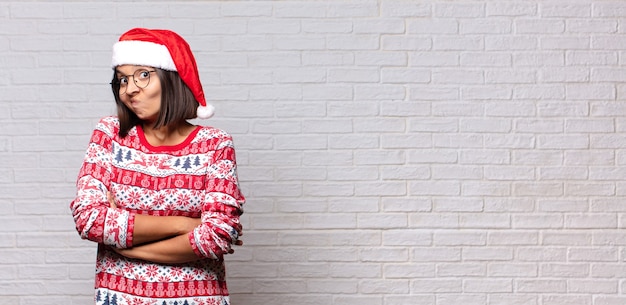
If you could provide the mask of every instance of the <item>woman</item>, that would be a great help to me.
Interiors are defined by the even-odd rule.
[[[95,288],[95,304],[135,305],[140,304],[171,305],[230,304],[225,279],[223,256],[232,252],[232,245],[241,245],[242,228],[239,219],[245,199],[239,188],[236,171],[235,152],[231,136],[220,129],[191,125],[187,119],[212,117],[213,107],[207,105],[192,52],[182,37],[171,31],[136,28],[124,33],[114,45],[112,64],[114,72],[111,84],[117,107],[117,116],[102,118],[94,130],[77,182],[77,194],[70,206],[80,237],[98,243]]]

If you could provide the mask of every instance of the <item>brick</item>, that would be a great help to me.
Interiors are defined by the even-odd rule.
[[[567,285],[566,281],[562,280],[545,280],[539,279],[537,280],[520,280],[516,282],[515,287],[516,291],[527,293],[543,293],[541,292],[550,293],[564,293],[567,289]]]
[[[27,265],[25,266],[19,266],[18,272],[20,280],[47,280],[58,279],[59,277],[64,278],[68,277],[67,266],[59,265]]]
[[[374,295],[369,296],[365,296],[357,295],[353,296],[347,295],[349,296],[340,295],[342,296],[335,297],[333,300],[338,303],[348,305],[378,305],[383,304],[382,296]]]
[[[491,3],[487,3],[486,8],[486,16],[533,16],[537,15],[538,7],[536,3],[504,2],[495,2]]]
[[[480,84],[485,82],[485,77],[483,72],[470,69],[456,69],[452,70],[440,70],[432,72],[432,83],[439,84]],[[464,57],[461,57],[462,62]]]
[[[403,51],[424,50],[428,50],[432,48],[433,44],[431,39],[427,37],[420,36],[394,35],[386,35],[382,37],[382,49],[388,51]]]
[[[326,47],[330,50],[376,50],[380,47],[380,43],[377,35],[369,34],[361,34],[359,35],[330,35],[325,39],[326,43]]]
[[[460,248],[454,247],[439,247],[435,248],[425,247],[417,247],[412,249],[411,254],[413,258],[412,260],[416,262],[456,262],[460,261],[461,257],[461,252]]]
[[[617,227],[617,218],[613,215],[608,215],[598,214],[600,215],[580,216],[567,216],[565,219],[565,225],[567,228],[578,229],[609,229]]]
[[[410,99],[423,101],[424,100],[458,100],[460,96],[459,89],[454,87],[436,87],[428,86],[430,87],[422,86],[412,86],[409,90]]]
[[[378,176],[378,171],[376,167],[336,167],[328,169],[328,180],[333,181],[360,181],[377,180]]]
[[[353,195],[355,192],[355,187],[350,183],[345,182],[343,183],[335,183],[332,188],[329,188],[327,183],[323,182],[319,182],[315,183],[307,183],[304,187],[304,194],[310,195],[317,194],[317,196],[329,196],[327,197]]]
[[[346,245],[355,246],[368,246],[368,247],[380,245],[381,244],[380,240],[381,240],[379,233],[373,230],[369,231],[365,231],[361,230],[353,234],[348,235],[338,234],[332,234],[329,238],[331,245],[340,246],[348,246]]]
[[[589,207],[588,203],[582,200],[547,200],[538,202],[538,210],[542,212],[584,212],[588,211]]]
[[[382,198],[382,210],[390,212],[408,212],[429,211],[431,208],[431,204],[429,200],[421,199],[423,200],[417,200],[398,198]]]
[[[366,294],[407,294],[409,291],[409,280],[392,280],[386,279],[376,280],[372,280],[364,279],[359,284],[359,289],[361,293]]]
[[[579,33],[616,33],[618,30],[618,25],[616,21],[612,20],[566,20],[566,32]]]
[[[595,150],[593,151],[571,151],[565,152],[564,161],[565,165],[603,165],[612,164],[615,155],[611,152],[605,151],[599,151]]]
[[[564,221],[562,216],[551,214],[541,214],[537,215],[516,215],[512,216],[511,222],[513,228],[522,229],[539,229],[558,228],[562,228]]]
[[[552,295],[554,296],[549,296],[545,298],[544,299],[552,304],[564,305],[567,304],[574,304],[574,303],[583,305],[587,305],[591,304],[592,301],[585,297],[578,296],[562,295]]]
[[[384,100],[404,100],[406,96],[406,90],[403,85],[397,84],[391,85],[359,85],[355,86],[355,94],[354,96],[356,100],[373,100],[377,101]]]
[[[4,266],[0,266],[0,271],[1,269],[2,273],[0,273],[0,281],[16,280],[18,276],[16,275],[18,274],[17,270],[17,266],[6,266],[2,265]]]
[[[411,282],[411,290],[414,294],[437,293],[460,293],[462,290],[462,281],[459,279],[417,279]]]
[[[511,281],[504,279],[498,279],[480,280],[470,279],[464,283],[464,291],[471,293],[509,293],[513,291],[513,284]]]
[[[275,82],[282,83],[321,83],[325,82],[329,78],[328,74],[325,69],[317,68],[285,68],[281,69],[278,69],[273,73],[272,78]],[[232,75],[236,78],[237,75]]]
[[[503,211],[512,212],[529,212],[534,210],[534,203],[531,199],[525,198],[508,199],[498,198],[485,198],[485,211],[490,212],[505,212]]]
[[[559,277],[572,278],[585,277],[589,275],[589,268],[582,264],[566,264],[550,263],[552,264],[547,264],[541,267],[540,270],[542,276],[553,277]]]
[[[442,3],[434,5],[434,16],[439,17],[479,17],[484,16],[485,12],[485,8],[484,4],[478,3]]]
[[[20,296],[27,295],[44,295],[46,291],[44,284],[40,281],[0,281],[0,286],[4,289],[0,290],[0,295],[7,296],[16,295]]]
[[[358,3],[344,2],[338,1],[340,2],[334,2],[329,6],[328,15],[330,17],[370,17],[379,15],[379,6],[375,3]]]
[[[565,22],[562,20],[555,20],[551,19],[541,20],[528,20],[520,19],[515,22],[515,27],[516,33],[523,34],[552,34],[563,33],[565,29]]]
[[[357,220],[359,228],[399,228],[407,226],[407,217],[403,214],[393,213],[379,214],[381,213],[371,214],[364,213],[357,216]]]
[[[579,3],[559,4],[561,3],[554,4],[544,3],[540,5],[541,15],[547,17],[587,17],[591,16],[592,5],[584,3],[577,4]]]
[[[510,261],[513,256],[512,250],[504,247],[497,248],[495,247],[488,248],[470,248],[464,249],[463,254],[464,260],[471,261]]]
[[[353,54],[344,52],[336,51],[324,51],[306,50],[302,52],[302,62],[304,66],[329,66],[340,65],[344,66],[353,64],[355,56]]]
[[[362,52],[357,52],[354,56],[355,60],[355,64],[359,66],[391,66],[406,67],[408,60],[408,55],[403,52],[394,52],[394,53],[375,51],[366,51]]]
[[[590,45],[589,39],[585,38],[573,37],[569,37],[565,36],[563,37],[548,37],[540,38],[540,48],[546,50],[562,50],[569,49],[573,50],[582,49],[589,49]]]
[[[360,260],[366,262],[395,262],[406,261],[408,257],[408,250],[404,248],[396,248],[379,247],[375,248],[367,249],[362,249],[359,254]]]
[[[380,78],[379,71],[374,69],[353,69],[341,68],[339,69],[330,69],[328,72],[328,81],[335,83],[368,83],[377,82]]]
[[[486,234],[478,232],[435,232],[433,235],[433,245],[438,246],[478,246],[485,245],[486,241]]]
[[[299,150],[303,149],[307,150],[314,149],[324,149],[328,147],[328,143],[326,136],[321,135],[299,136],[291,136],[290,135],[277,137],[275,140],[274,148],[278,150]]]
[[[566,54],[566,63],[569,65],[599,65],[597,66],[613,65],[617,63],[618,59],[618,55],[616,52],[606,51],[568,51]]]
[[[419,17],[417,16],[425,17],[431,15],[431,9],[432,5],[428,3],[415,2],[411,1],[403,0],[398,1],[389,1],[381,3],[381,11],[383,16],[398,17]]]
[[[589,108],[586,101],[581,101],[579,102],[575,101],[561,102],[549,101],[544,102],[539,102],[537,107],[538,109],[538,114],[542,116],[552,117],[559,116],[587,116],[589,113]]]
[[[303,217],[302,224],[302,228],[319,229],[347,229],[354,228],[358,226],[358,220],[354,217],[348,214],[336,213],[331,215],[325,214],[310,214]]]
[[[461,186],[459,182],[449,181],[440,181],[438,182],[413,182],[409,183],[408,194],[415,196],[456,196],[460,195],[461,191]]]
[[[492,277],[503,277],[522,278],[535,277],[538,275],[537,266],[536,264],[528,263],[518,263],[496,262],[497,263],[490,264],[488,270],[488,275]]]
[[[530,35],[508,36],[502,35],[504,36],[495,36],[493,37],[489,36],[485,37],[485,49],[489,51],[519,50],[536,50],[538,47],[538,38],[534,36]],[[523,54],[513,54],[515,60],[515,55],[523,58],[526,58],[533,55]]]
[[[374,263],[367,263],[360,262],[356,263],[330,263],[330,275],[335,278],[371,278],[380,277],[382,273],[382,269],[380,264]]]
[[[471,87],[466,87],[461,89],[461,98],[465,100],[507,100],[511,99],[512,95],[512,90],[509,88],[499,86],[496,88],[492,86],[473,86]]]
[[[277,5],[273,6],[273,11],[274,15],[280,18],[290,18],[299,17],[312,18],[310,19],[325,17],[327,10],[327,5],[323,3],[309,2],[300,2],[292,3],[286,2],[281,5]]]
[[[423,67],[434,67],[451,66],[455,66],[459,65],[460,60],[459,55],[454,53],[448,52],[438,52],[430,51],[428,52],[419,52],[411,54],[409,60],[410,66]]]
[[[483,204],[479,200],[471,199],[437,199],[433,201],[433,210],[439,212],[478,212],[483,210]]]
[[[502,34],[511,33],[512,29],[512,25],[511,21],[504,19],[469,19],[465,20],[461,20],[459,24],[459,34]],[[517,27],[516,30],[520,30]]]
[[[626,7],[621,3],[614,3],[607,2],[603,3],[592,3],[593,17],[621,17],[626,16]]]
[[[359,255],[358,251],[355,249],[340,249],[342,248],[335,249],[316,248],[307,250],[307,256],[309,261],[313,261],[334,262],[349,262],[364,261],[358,259]]]
[[[540,66],[563,66],[565,62],[565,59],[562,52],[550,51],[543,51],[541,52],[533,52],[517,53],[513,54],[513,66],[526,66],[524,67],[533,66],[531,67]]]
[[[541,100],[563,100],[566,94],[564,85],[518,85],[513,91],[513,99],[526,100],[532,100],[536,99]]]
[[[405,32],[405,20],[398,18],[399,19],[385,18],[387,19],[373,20],[355,20],[353,24],[354,33],[359,34],[363,33],[386,34],[399,34]]]
[[[591,243],[591,234],[573,232],[569,232],[565,231],[567,232],[545,234],[542,244],[547,245],[556,246],[556,245],[560,246],[564,246],[569,245],[569,246],[578,245],[582,246],[587,245]]]
[[[352,32],[354,26],[353,22],[340,20],[328,20],[322,21],[314,19],[311,20],[307,19],[302,20],[302,32],[307,33],[319,34],[322,33],[332,33],[337,34],[344,33],[348,33]]]
[[[357,284],[355,281],[343,280],[334,280],[330,281],[324,280],[314,280],[307,282],[307,291],[311,293],[318,294],[329,294],[327,293],[336,294],[356,294],[358,290]]]
[[[439,51],[474,51],[482,49],[484,44],[484,41],[482,37],[473,35],[466,35],[462,36],[438,36],[434,37],[432,49]]]
[[[315,169],[310,167],[307,171],[301,171],[300,168],[284,168],[276,172],[276,180],[281,181],[305,180],[314,181],[318,181],[325,180],[327,174],[325,169],[319,168]]]

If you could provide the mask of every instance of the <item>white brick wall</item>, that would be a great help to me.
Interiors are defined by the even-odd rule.
[[[228,258],[229,283],[234,305],[276,304],[433,305],[626,305],[626,202],[626,135],[626,2],[617,0],[420,1],[416,0],[286,1],[67,2],[0,2],[0,283],[0,305],[90,304],[95,244],[79,240],[67,207],[73,196],[75,179],[90,132],[98,118],[114,110],[109,84],[110,46],[123,31],[135,26],[171,28],[181,33],[195,50],[207,96],[217,108],[217,117],[207,122],[232,132],[236,141],[242,186],[247,197],[244,245]]]

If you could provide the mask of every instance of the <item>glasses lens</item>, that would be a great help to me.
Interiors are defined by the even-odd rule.
[[[150,78],[150,71],[144,70],[139,70],[134,73],[133,77],[136,85],[140,88],[144,88],[149,84]]]
[[[121,77],[118,81],[119,87],[119,94],[124,94],[126,93],[129,82],[132,80],[137,87],[142,89],[148,86],[150,81],[150,73],[155,71],[141,70],[137,70],[133,75],[125,76]]]

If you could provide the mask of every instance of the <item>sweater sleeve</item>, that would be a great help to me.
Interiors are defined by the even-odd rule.
[[[237,175],[235,152],[230,135],[226,135],[224,139],[218,144],[207,170],[206,181],[206,189],[201,218],[203,223],[188,234],[189,239],[195,254],[202,258],[221,259],[238,239],[242,231],[242,227],[240,223],[240,216],[243,212],[243,206],[245,199],[240,190]]]
[[[124,210],[110,207],[107,196],[109,190],[112,171],[112,153],[113,139],[115,135],[115,121],[111,118],[104,118],[98,124],[92,134],[76,184],[77,190],[75,199],[71,202],[70,207],[79,235],[84,239],[120,248],[129,248],[132,244],[132,230],[134,222],[134,214]]]

